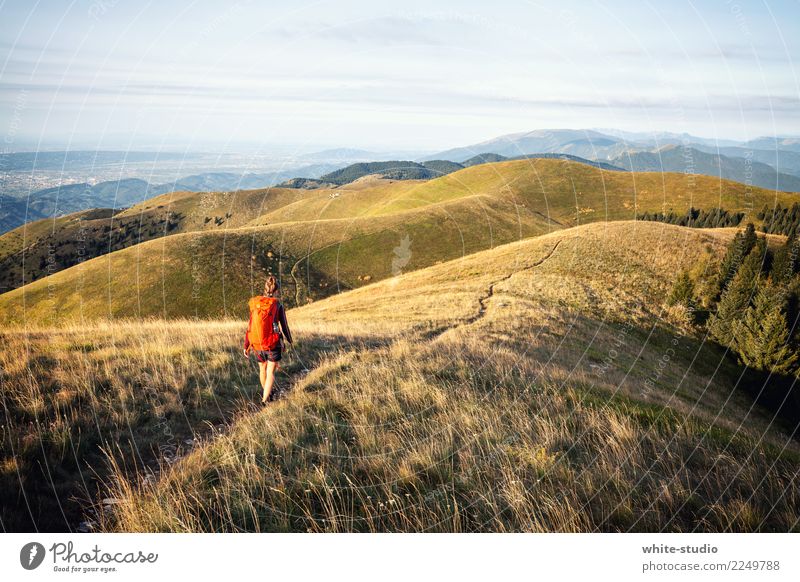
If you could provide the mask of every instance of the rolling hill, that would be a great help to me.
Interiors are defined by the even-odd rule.
[[[337,164],[316,164],[294,169],[263,173],[245,172],[207,172],[182,177],[166,183],[153,184],[141,179],[130,178],[99,182],[95,184],[83,183],[67,184],[35,191],[21,196],[0,198],[0,235],[26,223],[47,217],[52,218],[88,209],[105,208],[123,209],[160,194],[174,192],[236,191],[250,189],[261,189],[272,186],[299,173],[314,178],[321,174],[339,168]]]
[[[59,393],[42,390],[41,416],[77,414],[85,400],[103,421],[121,414],[130,396],[125,386],[151,377],[165,394],[166,421],[186,435],[185,414],[205,416],[217,396],[226,420],[211,432],[199,427],[155,466],[147,451],[158,446],[146,398],[130,410],[118,451],[109,449],[111,461],[95,494],[109,502],[93,504],[81,519],[103,531],[789,531],[797,527],[798,499],[784,493],[795,484],[800,466],[800,446],[787,428],[735,387],[743,371],[726,353],[697,334],[663,304],[676,272],[721,256],[733,230],[697,230],[661,224],[624,221],[581,226],[506,245],[370,285],[288,312],[297,342],[278,381],[289,393],[268,410],[231,412],[231,402],[255,392],[253,373],[239,354],[244,321],[177,323],[150,322],[68,328],[29,337],[30,359],[45,357],[45,338],[64,347],[48,356],[64,363],[43,368],[40,383],[60,369]],[[41,449],[33,443],[18,456],[25,475],[31,475]],[[15,391],[13,405],[27,411],[33,404]],[[23,332],[8,331],[5,341],[21,342]],[[44,506],[52,490],[41,488],[39,506]],[[120,350],[137,363],[124,369]],[[59,467],[59,446],[47,444]],[[124,379],[105,385],[105,374]],[[69,442],[64,434],[45,443]],[[22,374],[25,368],[14,365],[9,374]],[[134,449],[145,458],[130,462]],[[137,473],[133,465],[152,468]]]
[[[719,177],[744,183],[748,182],[754,185],[767,189],[794,192],[800,191],[800,177],[777,171],[771,166],[758,161],[705,152],[695,148],[669,145],[652,152],[628,152],[610,160],[612,164],[633,171],[650,171],[687,172]]]
[[[275,189],[253,193],[202,195],[184,193],[151,200],[114,217],[114,222],[135,221],[144,215],[167,221],[177,216],[176,233],[98,257],[0,295],[0,320],[35,323],[54,323],[79,317],[182,316],[219,317],[236,312],[267,271],[281,276],[289,304],[297,305],[393,276],[399,272],[421,268],[513,241],[585,223],[630,219],[643,212],[720,207],[749,216],[765,204],[791,206],[795,195],[768,191],[710,177],[676,174],[615,172],[565,160],[535,159],[477,165],[430,181],[397,181],[366,177],[338,189]],[[205,220],[230,208],[230,217],[216,228]],[[48,302],[58,305],[58,309],[28,309]]]
[[[102,182],[92,185],[85,183],[71,184],[42,190],[32,193],[27,199],[28,206],[43,216],[59,216],[72,211],[95,208],[123,208],[141,202],[149,196],[149,185],[146,181],[138,179],[125,179],[122,180]]]
[[[542,129],[505,135],[482,142],[437,153],[424,159],[445,159],[462,162],[482,153],[490,152],[510,158],[526,154],[543,153],[559,153],[568,154],[588,159],[611,159],[637,145],[620,138],[592,130],[550,129]]]
[[[538,153],[568,154],[575,157],[607,162],[619,167],[635,171],[663,171],[690,172],[750,183],[764,188],[795,192],[799,190],[800,160],[796,146],[797,138],[764,138],[747,142],[705,139],[686,134],[654,133],[633,133],[614,130],[582,130],[546,129],[505,135],[469,146],[443,151],[424,159],[444,158],[469,165],[492,152],[496,157],[486,161],[498,161],[502,158],[511,159]]]
[[[714,154],[718,153],[733,158],[742,158],[747,159],[748,157],[757,162],[763,163],[775,168],[780,172],[796,176],[800,176],[800,152],[777,149],[770,150],[764,149],[757,149],[739,146],[729,146],[717,147],[710,145],[692,144],[693,148],[709,153]]]
[[[44,215],[32,209],[28,210],[26,201],[17,198],[0,194],[0,233],[4,233],[13,229],[28,221],[35,221],[44,218]]]
[[[577,162],[597,167],[602,169],[616,171],[622,171],[625,169],[602,161],[591,160],[568,154],[558,153],[532,153],[511,157],[507,157],[492,153],[485,153],[479,154],[463,162],[461,167],[469,167],[477,164],[531,159],[559,159]]]
[[[369,175],[376,175],[384,178],[396,180],[420,180],[434,178],[463,168],[463,165],[445,160],[432,160],[421,163],[410,161],[388,161],[356,163],[320,176],[319,181],[340,185],[348,184]]]
[[[264,212],[301,199],[306,194],[302,190],[273,188],[264,190],[201,193],[173,192],[152,198],[138,205],[123,210],[101,209],[88,210],[30,223],[0,236],[0,292],[7,291],[99,256],[144,242],[177,233],[235,228],[243,225]]]

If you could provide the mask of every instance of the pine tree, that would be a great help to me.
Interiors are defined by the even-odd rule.
[[[757,237],[754,226],[749,222],[744,232],[740,231],[736,233],[727,250],[714,285],[715,290],[712,299],[717,301],[723,291],[732,279],[738,270],[744,259],[751,251],[756,243]]]
[[[792,278],[796,272],[797,256],[797,242],[793,234],[788,237],[785,244],[780,247],[774,253],[770,270],[770,277],[773,282],[779,284],[787,284]]]
[[[732,340],[734,323],[742,318],[746,310],[751,304],[752,297],[756,290],[766,250],[766,241],[762,238],[750,252],[721,296],[716,313],[709,320],[709,330],[711,334],[720,344],[730,347]]]
[[[742,241],[745,256],[749,252],[755,245],[758,239],[753,223],[748,223],[743,234],[743,243]]]
[[[743,364],[754,369],[781,374],[790,374],[794,368],[799,356],[788,343],[789,335],[784,310],[784,293],[779,287],[767,284],[761,284],[754,301],[747,310],[743,319],[733,322],[733,347],[737,352]]]
[[[688,271],[684,269],[679,274],[666,303],[670,306],[680,304],[691,308],[694,303],[694,284],[689,275]]]

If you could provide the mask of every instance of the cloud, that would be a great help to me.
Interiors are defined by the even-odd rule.
[[[408,15],[386,16],[361,19],[355,19],[334,24],[327,23],[279,28],[273,32],[276,36],[289,40],[294,40],[303,37],[354,45],[397,46],[417,45],[426,46],[452,46],[453,36],[443,29],[453,25],[452,21],[410,14]],[[461,30],[461,35],[466,31]]]

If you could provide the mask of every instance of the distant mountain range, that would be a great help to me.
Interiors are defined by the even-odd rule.
[[[428,180],[479,164],[526,159],[560,159],[574,161],[609,170],[623,171],[623,169],[608,163],[590,160],[567,154],[553,153],[533,154],[511,157],[493,153],[477,154],[461,163],[440,159],[421,162],[403,161],[366,162],[353,164],[321,176],[318,180],[303,178],[294,178],[281,183],[281,187],[313,189],[332,185],[339,186],[349,183],[369,175],[375,175],[392,180]]]
[[[0,194],[0,234],[10,231],[19,226],[25,223],[45,218],[45,216],[33,209],[28,209],[26,200]]]
[[[24,198],[0,195],[0,234],[7,232],[27,222],[44,218],[55,217],[92,208],[125,208],[157,195],[177,191],[187,191],[192,192],[246,190],[272,186],[301,172],[313,178],[338,167],[330,164],[316,164],[296,170],[264,173],[211,172],[188,176],[170,183],[160,184],[151,184],[144,180],[133,178],[101,182],[93,185],[86,183],[70,184],[39,190]]]
[[[766,149],[755,149],[743,146],[729,146],[723,147],[705,146],[701,144],[693,144],[692,147],[701,151],[713,154],[718,154],[730,157],[748,159],[768,165],[780,172],[791,174],[796,176],[800,176],[800,152],[785,150],[774,149],[770,150]]]
[[[705,152],[742,157],[753,155],[755,160],[772,165],[780,164],[780,171],[792,173],[800,168],[800,159],[795,154],[800,153],[800,137],[759,138],[743,142],[728,140],[715,140],[691,135],[664,132],[654,133],[637,133],[609,130],[540,129],[534,131],[509,134],[466,146],[443,151],[424,157],[419,160],[445,159],[461,162],[481,153],[490,152],[510,157],[534,153],[566,153],[593,160],[612,160],[629,151],[653,151],[668,145],[677,145],[694,148]]]
[[[640,151],[623,154],[612,160],[613,164],[631,171],[656,171],[679,172],[715,176],[774,190],[800,192],[800,177],[779,172],[767,164],[743,158],[707,153],[696,148],[669,145],[652,152]]]
[[[477,155],[485,156],[490,153],[506,157],[545,152],[567,154],[591,160],[608,162],[614,166],[634,171],[669,171],[701,174],[739,181],[770,189],[795,192],[800,191],[800,139],[788,137],[780,138],[762,138],[739,143],[728,140],[720,142],[686,134],[659,133],[651,134],[613,131],[613,135],[594,130],[575,130],[554,129],[510,134],[467,146],[444,151],[424,159],[446,159],[463,163]]]
[[[480,154],[493,153],[510,158],[532,153],[557,153],[568,154],[591,160],[614,158],[631,148],[630,143],[623,139],[590,130],[538,130],[529,132],[510,134],[468,146],[447,150],[424,158],[424,160],[443,159],[462,162]]]
[[[262,173],[208,172],[187,176],[173,182],[155,184],[132,178],[89,184],[72,184],[36,191],[24,199],[0,195],[0,234],[29,221],[99,207],[120,208],[130,206],[151,197],[173,191],[226,191],[262,188],[279,184],[288,188],[314,189],[346,184],[370,174],[397,180],[432,179],[476,164],[526,158],[554,157],[583,163],[610,170],[655,171],[694,173],[738,181],[773,190],[800,192],[800,137],[759,138],[743,142],[703,138],[684,133],[637,133],[614,130],[543,129],[505,135],[482,142],[441,152],[414,160],[385,161],[390,154],[351,148],[329,149],[305,155],[303,159],[314,164],[292,170]],[[0,170],[9,172],[92,168],[123,163],[182,160],[183,154],[139,152],[38,152],[0,155]]]

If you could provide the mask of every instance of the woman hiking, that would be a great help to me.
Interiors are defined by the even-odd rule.
[[[261,402],[265,405],[272,400],[272,391],[275,373],[279,370],[279,364],[284,346],[283,337],[292,345],[292,337],[287,322],[284,308],[279,299],[279,286],[277,280],[274,276],[269,276],[265,283],[263,295],[252,297],[249,301],[250,318],[244,341],[244,355],[247,359],[251,349],[256,356],[259,366],[259,377],[263,392]]]

